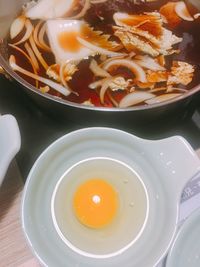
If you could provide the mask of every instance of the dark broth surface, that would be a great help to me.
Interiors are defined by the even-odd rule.
[[[113,14],[116,12],[124,12],[130,14],[140,14],[146,12],[150,12],[159,11],[161,6],[169,2],[170,1],[165,0],[146,3],[135,4],[130,0],[110,0],[103,3],[92,5],[84,16],[85,21],[96,30],[100,30],[104,33],[113,34],[113,30],[112,26],[114,25]],[[171,30],[177,37],[181,37],[184,39],[179,44],[175,45],[175,48],[180,50],[180,53],[167,56],[166,61],[166,69],[171,65],[172,60],[184,61],[194,66],[195,70],[192,82],[185,86],[176,86],[182,88],[189,90],[200,83],[200,55],[199,51],[200,43],[200,36],[199,32],[200,26],[200,18],[190,22],[182,20],[178,26],[172,29],[166,24],[164,28]],[[78,71],[74,74],[72,79],[68,83],[71,89],[79,94],[73,93],[66,97],[62,95],[58,92],[52,89],[48,93],[76,103],[82,103],[85,101],[90,100],[93,105],[98,106],[113,107],[113,103],[110,98],[108,93],[105,94],[105,102],[102,104],[99,97],[99,89],[91,89],[87,86],[96,80],[95,76],[89,68],[92,56],[87,59],[82,60],[78,65]],[[30,71],[31,71],[30,63],[17,51],[11,47],[8,47],[9,51],[9,55],[15,55],[17,64]],[[40,50],[48,65],[55,64],[54,54]],[[125,96],[126,92],[124,89],[110,92],[117,103]],[[125,77],[129,78],[131,72],[127,69],[122,67],[114,73],[120,72]],[[35,80],[20,74],[22,77],[30,83],[35,86],[36,84]],[[39,75],[44,77],[49,78],[46,74],[44,69],[40,68]],[[95,56],[95,61],[99,61],[100,56]],[[16,42],[21,36],[19,35],[14,41]],[[39,21],[31,21],[34,25]],[[9,44],[13,42],[13,40],[8,39]],[[162,92],[156,92],[157,96]],[[18,46],[23,49],[23,45]],[[144,102],[138,104],[144,104]]]

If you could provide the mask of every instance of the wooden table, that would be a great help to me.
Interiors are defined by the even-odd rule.
[[[17,166],[15,160],[11,165],[9,169],[6,177],[0,189],[0,267],[38,267],[40,266],[37,261],[32,254],[27,244],[22,231],[21,226],[21,220],[20,216],[21,210],[21,199],[23,187],[23,183]]]
[[[39,264],[32,254],[27,244],[22,232],[20,218],[21,199],[23,187],[23,183],[18,169],[15,160],[11,165],[8,172],[5,180],[0,190],[0,267],[39,267]],[[196,151],[200,157],[200,150]]]

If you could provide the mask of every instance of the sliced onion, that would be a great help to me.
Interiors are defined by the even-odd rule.
[[[32,33],[33,29],[33,27],[29,19],[26,19],[25,24],[26,31],[22,39],[15,43],[14,44],[14,45],[18,45],[27,41],[30,37]]]
[[[117,56],[124,55],[126,54],[116,52],[110,51],[106,49],[102,48],[90,43],[91,42],[87,42],[85,39],[78,37],[77,38],[77,39],[82,45],[95,52],[96,53],[102,54],[110,56]]]
[[[94,76],[103,77],[110,77],[111,75],[106,71],[100,67],[94,59],[91,61],[91,62],[89,67],[91,71],[96,75]]]
[[[44,25],[43,22],[44,21],[40,21],[35,27],[33,33],[33,37],[34,41],[38,47],[48,52],[51,52],[52,51],[50,47],[46,44],[44,40],[44,35],[46,30],[46,26],[45,22]],[[41,26],[43,23],[43,26],[41,27]],[[41,28],[40,30],[40,26]]]
[[[13,45],[14,44],[9,44],[9,46],[13,48],[23,54],[27,59],[30,63],[33,69],[33,71],[36,75],[37,73],[37,71],[32,61],[32,60],[28,54],[23,51],[25,50],[23,50],[17,46]],[[38,89],[38,82],[36,79],[36,86]]]
[[[115,77],[109,77],[109,78],[101,80],[101,84],[100,95],[100,100],[103,105],[104,103],[104,97],[107,90],[110,86],[110,82],[111,82],[115,79],[117,78]],[[110,100],[115,104],[115,106],[119,104],[113,99]],[[111,96],[110,98],[112,98]]]
[[[69,12],[70,12],[77,0],[38,0],[40,1],[36,1],[28,2],[28,5],[25,6],[24,10],[26,17],[28,17],[34,20],[37,19],[47,20],[50,19],[55,19],[63,17]]]
[[[71,92],[70,88],[66,88],[61,85],[50,80],[37,75],[30,72],[17,65],[16,62],[15,58],[12,54],[9,59],[10,66],[11,66],[13,70],[21,73],[31,78],[39,81],[49,86],[53,89],[54,89],[60,93],[66,96],[68,96]]]
[[[160,11],[159,11],[162,17],[163,22],[169,25],[171,27],[169,28],[174,28],[180,24],[181,20],[181,19],[177,14],[175,11],[175,7],[177,3],[178,2],[171,2],[171,1],[161,6]]]
[[[102,86],[100,90],[100,100],[103,105],[104,103],[104,97],[106,92],[109,87],[109,80],[105,82]]]
[[[166,69],[162,66],[152,58],[146,55],[141,56],[140,54],[139,57],[138,55],[134,61],[135,62],[142,67],[143,67],[150,70],[155,71],[163,71]]]
[[[155,96],[156,95],[147,92],[132,92],[127,95],[120,101],[119,106],[121,108],[125,108],[130,107],[145,101],[149,99],[153,99]]]
[[[33,52],[33,51],[28,43],[26,42],[24,46],[28,54],[31,59],[32,62],[34,66],[37,71],[39,70],[39,65],[37,60]]]
[[[145,101],[146,103],[151,105],[152,104],[160,103],[171,99],[179,96],[183,94],[179,93],[172,93],[170,94],[164,94],[151,99],[149,99]]]
[[[133,51],[132,50],[129,54],[128,58],[131,59],[137,54]]]
[[[168,87],[166,91],[168,93],[170,93],[174,91],[177,91],[181,93],[186,93],[188,90],[180,88]]]
[[[48,65],[42,56],[37,47],[35,43],[32,35],[31,35],[29,40],[32,48],[34,52],[40,63],[41,63],[45,70],[46,70],[50,67]]]
[[[60,79],[63,85],[67,88],[69,88],[69,87],[65,79],[65,77],[64,73],[65,67],[67,63],[63,63],[60,67],[60,69],[59,73]]]
[[[107,94],[109,97],[112,103],[115,107],[118,107],[118,103],[114,98],[110,92],[109,90],[107,93]]]
[[[46,73],[48,76],[48,77],[53,79],[54,80],[55,80],[60,83],[61,82],[59,74],[60,69],[60,65],[56,64],[51,64],[53,65],[49,66],[48,71],[47,69]]]
[[[136,77],[137,80],[141,82],[145,83],[147,82],[146,75],[145,71],[136,63],[134,61],[127,59],[113,59],[113,60],[105,64],[103,68],[106,70],[108,70],[116,66],[121,66],[126,67],[132,71]]]
[[[104,84],[108,79],[109,78],[104,78],[106,79],[102,79],[97,81],[90,84],[89,83],[89,88],[92,89],[96,89]]]
[[[200,13],[196,13],[194,16],[195,19],[198,19],[200,17]]]
[[[77,19],[81,18],[85,15],[87,11],[90,7],[90,0],[85,0],[84,6],[83,7],[81,11],[76,15],[72,17],[69,18],[71,19]]]
[[[11,39],[14,39],[23,29],[25,25],[26,19],[27,18],[23,16],[19,16],[21,17],[16,18],[13,22],[10,28],[10,35]]]
[[[161,87],[159,88],[155,88],[148,91],[152,93],[158,92],[165,91],[168,89],[165,87]]]
[[[43,25],[40,30],[38,37],[38,42],[39,40],[40,47],[46,51],[50,52],[52,51],[50,47],[46,44],[44,40],[44,36],[46,29],[46,24],[43,24]]]
[[[62,63],[60,66],[59,75],[61,83],[62,83],[66,88],[67,84],[64,77],[64,70],[66,63]]]
[[[103,61],[99,66],[102,68],[102,66],[106,65],[107,63],[113,61],[115,59],[124,59],[126,55],[119,55],[121,56],[117,56],[109,58]]]
[[[194,19],[189,12],[186,5],[183,1],[179,1],[181,2],[177,2],[175,6],[175,11],[178,16],[184,20],[189,21],[194,21]]]
[[[90,0],[91,3],[94,4],[104,3],[105,2],[109,0]]]
[[[39,48],[40,46],[40,44],[38,38],[39,30],[43,22],[44,21],[40,21],[39,24],[38,22],[34,29],[33,33],[33,37],[34,41]]]

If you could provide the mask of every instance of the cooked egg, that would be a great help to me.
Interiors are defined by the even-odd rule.
[[[113,219],[116,215],[118,203],[118,199],[117,194],[114,188],[107,182],[101,179],[92,179],[87,181],[80,185],[75,193],[73,202],[75,213],[80,222],[89,227],[94,228],[100,228],[105,226],[112,222]]]
[[[52,51],[55,56],[56,60],[56,62],[60,64],[67,61],[72,60],[80,60],[86,58],[93,53],[92,52],[91,50],[83,46],[77,39],[77,37],[81,37],[82,31],[82,27],[84,26],[84,22],[83,21],[75,20],[50,20],[46,22],[47,24],[47,33],[50,44]]]
[[[43,20],[56,18],[60,18],[65,15],[73,8],[77,1],[75,0],[56,0],[58,1],[52,0],[41,0],[36,3],[32,5],[32,4],[27,6],[29,7],[25,9],[25,13],[26,17],[28,17],[32,19],[43,19]]]
[[[60,237],[67,246],[78,253],[84,256],[102,258],[107,258],[121,253],[128,248],[138,239],[142,232],[147,221],[148,215],[148,198],[145,187],[137,173],[131,168],[123,162],[109,158],[89,158],[78,163],[71,167],[61,178],[56,187],[52,201],[52,209],[54,225]]]

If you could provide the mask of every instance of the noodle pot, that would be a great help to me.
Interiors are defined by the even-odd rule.
[[[111,123],[118,122],[122,123],[131,122],[145,124],[150,121],[157,121],[166,118],[174,119],[178,114],[183,115],[183,112],[187,111],[188,106],[195,101],[195,103],[199,103],[199,97],[200,85],[198,85],[179,96],[167,101],[150,105],[143,105],[125,108],[111,108],[88,106],[67,101],[53,96],[49,94],[40,92],[37,88],[31,85],[12,70],[8,62],[8,57],[6,45],[6,38],[11,24],[13,20],[19,13],[23,4],[28,1],[18,0],[20,1],[8,0],[0,0],[0,26],[1,30],[0,35],[0,72],[5,73],[14,81],[21,85],[22,88],[33,98],[40,108],[47,111],[58,118],[64,118],[65,120],[69,118],[79,122],[84,121],[85,126],[87,123],[99,124],[99,122],[107,122]]]

